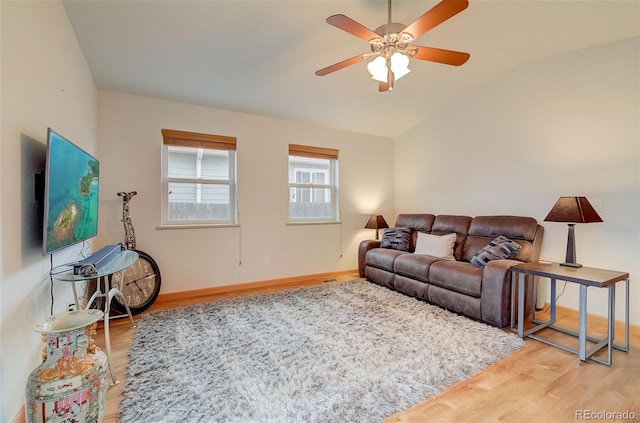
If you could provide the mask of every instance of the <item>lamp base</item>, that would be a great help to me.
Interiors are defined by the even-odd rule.
[[[560,263],[561,266],[571,267],[574,268],[579,268],[583,266],[581,264],[575,263],[576,259],[575,246],[575,236],[574,231],[575,223],[568,223],[568,238],[566,254],[566,263]]]

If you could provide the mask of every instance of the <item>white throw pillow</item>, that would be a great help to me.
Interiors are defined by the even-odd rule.
[[[457,237],[456,233],[446,234],[448,235],[439,236],[418,232],[415,250],[415,254],[422,254],[440,258],[447,260],[455,260],[453,253],[454,245]]]

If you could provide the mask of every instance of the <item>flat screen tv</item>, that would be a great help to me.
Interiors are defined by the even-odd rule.
[[[58,133],[48,127],[45,175],[45,183],[43,236],[43,254],[47,254],[93,237],[97,235],[98,223],[99,161]]]

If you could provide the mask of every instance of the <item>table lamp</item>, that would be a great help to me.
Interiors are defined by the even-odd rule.
[[[558,222],[564,222],[568,224],[568,237],[566,255],[566,262],[559,265],[578,268],[583,266],[580,264],[576,263],[575,240],[574,228],[576,223],[590,223],[601,222],[603,221],[589,202],[586,197],[560,197],[549,213],[543,221]]]
[[[375,229],[376,231],[376,238],[374,239],[378,240],[379,238],[379,229],[389,228],[388,227],[388,225],[382,215],[371,215],[371,216],[367,223],[365,227],[367,229]]]

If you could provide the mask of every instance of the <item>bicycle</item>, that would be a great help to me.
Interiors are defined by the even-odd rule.
[[[139,255],[138,259],[133,265],[111,277],[111,285],[120,290],[132,314],[138,314],[148,309],[157,299],[161,285],[161,275],[158,265],[150,255],[143,251],[136,249],[136,241],[134,229],[129,211],[129,201],[137,194],[136,190],[129,192],[118,192],[117,195],[123,198],[123,215],[122,220],[125,236],[123,245],[125,249],[134,251]],[[113,302],[112,307],[116,313],[126,314],[126,307],[117,295]]]

